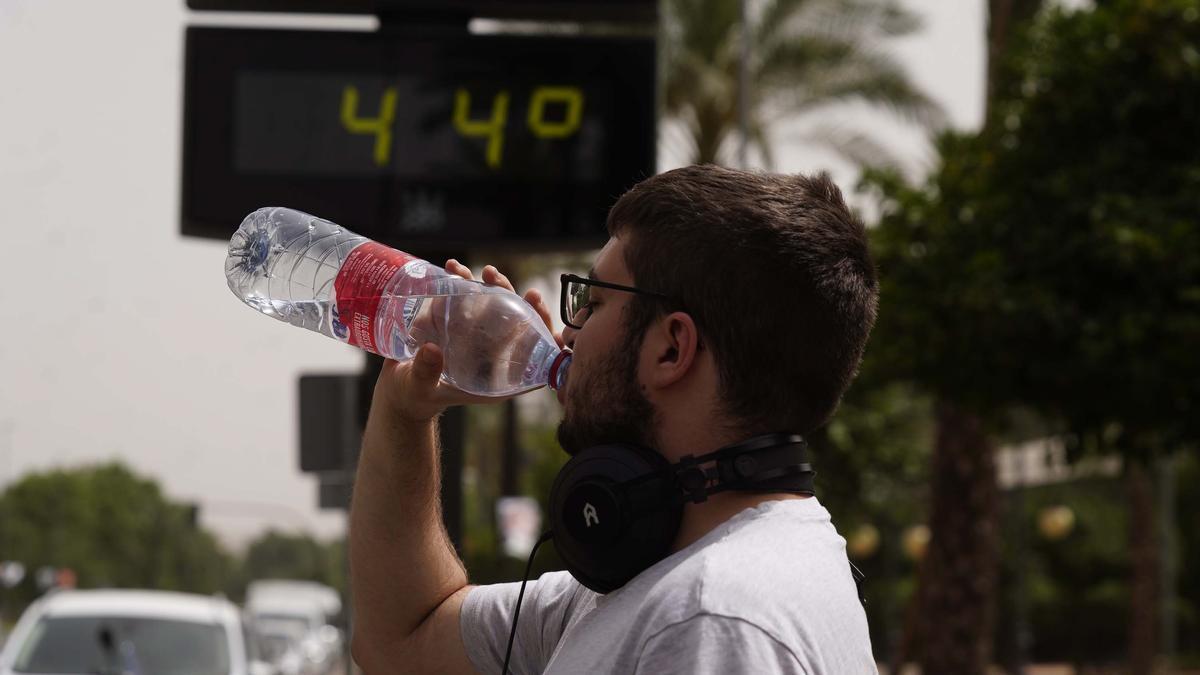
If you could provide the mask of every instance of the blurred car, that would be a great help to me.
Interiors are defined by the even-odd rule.
[[[336,591],[328,586],[306,581],[272,579],[254,581],[247,588],[245,608],[253,621],[255,632],[259,635],[264,654],[279,670],[282,675],[323,675],[331,670],[339,659],[342,646],[341,632],[330,623],[332,617],[341,611],[341,600]]]
[[[132,672],[142,675],[275,675],[274,667],[255,658],[257,645],[236,606],[221,598],[172,592],[123,590],[57,591],[34,602],[21,616],[0,654],[0,675],[124,675]]]
[[[291,625],[268,621],[255,623],[254,631],[259,643],[259,652],[263,658],[273,665],[279,675],[325,675],[333,665],[332,660],[333,655],[327,650],[322,650],[311,638],[307,631],[303,632],[296,631]]]
[[[284,579],[257,579],[248,584],[246,594],[247,605],[269,601],[274,598],[282,598],[289,601],[310,603],[318,607],[327,620],[340,613],[342,607],[340,596],[336,590],[326,585],[311,581]]]

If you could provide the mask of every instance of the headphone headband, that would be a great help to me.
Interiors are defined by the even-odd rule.
[[[684,500],[699,503],[705,501],[710,495],[729,490],[775,491],[814,495],[813,480],[815,473],[806,459],[807,444],[800,434],[774,433],[756,437],[698,457],[687,455],[671,466],[675,479],[683,494]],[[699,465],[714,461],[716,466],[705,469]]]
[[[789,445],[798,445],[807,450],[807,443],[801,435],[793,433],[770,433],[754,437],[739,443],[733,444],[696,458],[696,460],[702,462],[780,446]]]
[[[806,459],[807,444],[799,434],[777,433],[761,435],[699,456],[687,455],[673,465],[653,449],[630,445],[613,444],[586,449],[572,457],[560,471],[550,492],[550,515],[555,544],[569,570],[581,584],[604,594],[621,586],[638,573],[666,556],[677,532],[685,503],[705,501],[712,494],[729,490],[813,494],[813,471]]]

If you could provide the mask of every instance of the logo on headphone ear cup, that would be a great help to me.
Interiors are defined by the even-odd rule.
[[[678,530],[682,507],[673,497],[675,491],[665,471],[670,465],[658,452],[632,445],[607,445],[587,449],[574,456],[560,471],[551,490],[549,508],[555,546],[568,569],[581,584],[598,593],[607,593],[622,586],[639,573],[667,555]]]
[[[594,481],[585,480],[575,485],[567,496],[565,503],[564,521],[571,537],[590,550],[599,550],[612,544],[627,527],[619,499],[614,493],[613,488],[620,489],[605,478],[599,478]]]
[[[595,507],[589,502],[584,504],[583,514],[585,527],[590,528],[593,523],[599,526],[599,518]]]

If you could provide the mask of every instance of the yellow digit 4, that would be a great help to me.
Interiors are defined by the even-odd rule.
[[[490,118],[486,120],[470,120],[470,94],[464,89],[460,88],[456,90],[453,124],[456,130],[465,137],[480,137],[488,139],[486,154],[487,165],[494,169],[500,167],[503,142],[503,133],[507,120],[509,101],[509,91],[502,91],[494,98]]]
[[[541,138],[564,138],[576,132],[580,126],[584,101],[582,91],[576,87],[555,87],[545,86],[534,89],[529,108],[528,125],[535,135]],[[567,109],[563,121],[548,121],[544,119],[545,106],[549,103],[563,103]]]
[[[379,167],[388,164],[391,147],[391,128],[394,118],[397,93],[394,87],[386,88],[383,93],[379,114],[377,118],[359,118],[357,112],[359,95],[356,87],[346,86],[343,91],[341,103],[341,123],[352,134],[375,134],[374,160]]]

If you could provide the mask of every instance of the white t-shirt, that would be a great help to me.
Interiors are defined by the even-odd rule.
[[[548,573],[527,585],[510,666],[512,673],[722,673],[802,673],[809,675],[876,673],[866,619],[849,567],[844,540],[834,529],[828,511],[814,498],[766,502],[741,512],[689,546],[648,568],[619,590],[600,596],[575,581],[567,572]],[[502,668],[519,582],[476,587],[466,597],[461,614],[461,630],[469,658],[478,671],[497,674]]]

